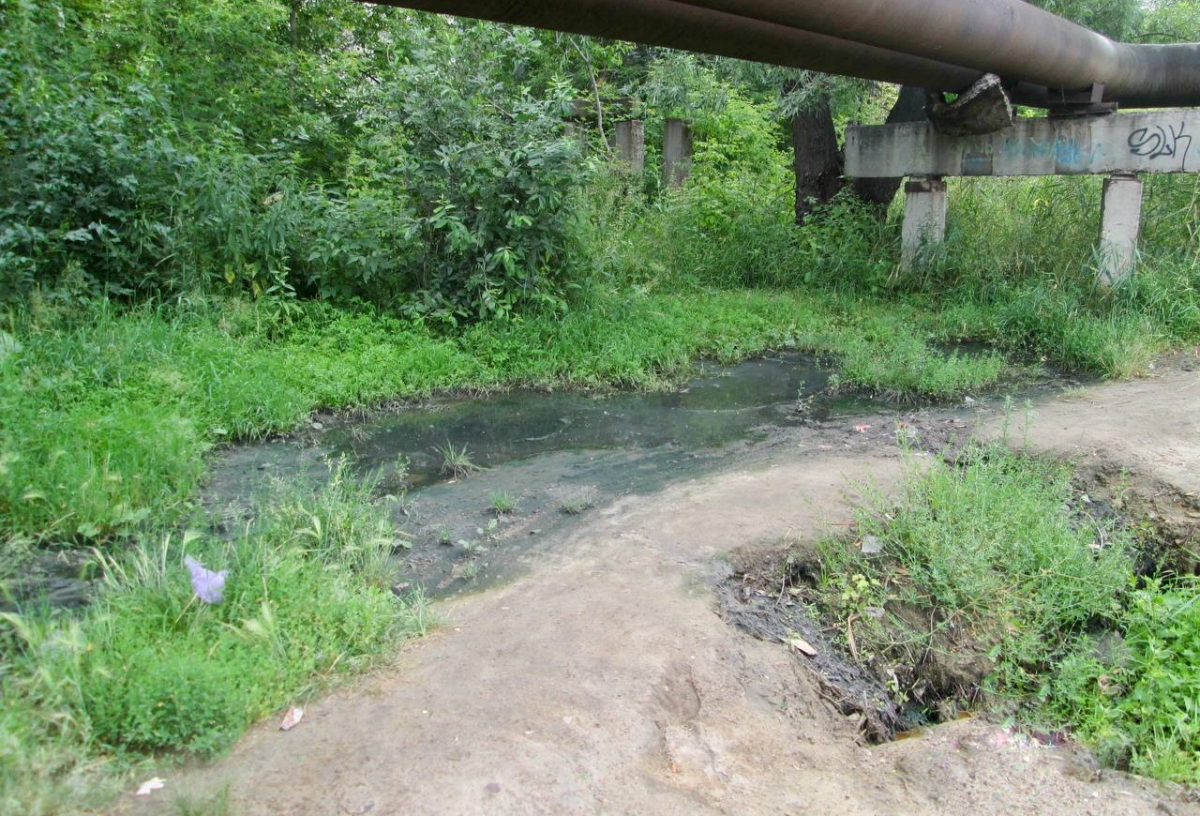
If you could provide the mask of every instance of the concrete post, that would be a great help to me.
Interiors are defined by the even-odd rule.
[[[1099,253],[1099,267],[1097,271],[1097,283],[1102,286],[1118,285],[1132,273],[1136,256],[1143,191],[1143,182],[1135,175],[1115,174],[1105,180],[1103,188],[1102,220]]]
[[[583,125],[577,121],[567,121],[564,126],[564,136],[569,139],[577,143],[584,154],[588,152],[589,145],[588,140],[587,133]]]
[[[940,177],[913,177],[905,185],[906,200],[902,230],[902,268],[908,270],[920,265],[926,257],[930,248],[942,244],[945,234],[947,203],[946,184]]]
[[[663,167],[664,186],[676,188],[683,186],[690,173],[693,150],[692,134],[686,122],[679,119],[667,119],[664,124]]]
[[[618,154],[621,160],[628,166],[632,174],[639,175],[644,171],[645,161],[645,149],[644,122],[640,120],[624,120],[616,123],[615,130],[615,137]]]

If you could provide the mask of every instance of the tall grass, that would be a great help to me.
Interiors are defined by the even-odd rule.
[[[839,298],[869,301],[873,309],[920,314],[921,331],[942,340],[980,340],[1020,357],[1038,357],[1069,370],[1106,378],[1144,375],[1154,357],[1169,347],[1200,341],[1200,244],[1197,233],[1197,185],[1194,180],[1167,177],[1148,180],[1138,273],[1114,290],[1096,286],[1096,246],[1099,230],[1100,185],[1097,179],[955,179],[951,184],[947,238],[942,251],[921,268],[906,271],[899,268],[899,234],[903,207],[897,199],[884,221],[843,194],[799,227],[790,224],[789,188],[765,192],[750,181],[724,189],[722,217],[716,221],[700,190],[669,193],[626,225],[626,231],[612,240],[607,262],[615,279],[629,284],[677,291],[752,287],[825,293]]]
[[[253,522],[228,541],[206,533],[162,534],[127,552],[98,557],[101,585],[93,604],[77,619],[36,609],[0,617],[0,687],[5,703],[0,716],[0,813],[32,816],[70,811],[105,792],[122,771],[165,753],[219,754],[252,722],[321,688],[334,677],[366,666],[400,638],[423,632],[429,623],[420,597],[401,601],[391,591],[389,559],[395,540],[386,507],[370,501],[371,485],[352,481],[342,465],[334,463],[329,484],[315,494],[282,487],[259,502]],[[203,603],[194,592],[182,559],[186,555],[228,573],[222,602]]]

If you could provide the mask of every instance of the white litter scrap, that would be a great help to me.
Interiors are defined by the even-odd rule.
[[[877,554],[883,551],[884,545],[883,540],[876,536],[872,535],[867,535],[862,538],[861,543],[861,552],[865,555]]]
[[[304,714],[304,708],[294,707],[288,710],[280,725],[280,730],[288,731],[295,727],[302,721]]]
[[[155,777],[142,783],[139,787],[136,793],[137,796],[149,796],[152,792],[164,788],[165,782],[162,778]]]

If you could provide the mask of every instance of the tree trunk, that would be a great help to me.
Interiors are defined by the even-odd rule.
[[[902,182],[902,178],[851,179],[852,189],[861,200],[875,208],[880,218],[885,216],[888,207],[895,196]],[[926,109],[927,91],[910,86],[902,86],[897,101],[890,111],[886,119],[887,124],[924,121],[926,117]]]
[[[795,216],[797,224],[802,224],[811,213],[814,206],[828,202],[848,182],[842,177],[844,157],[838,146],[828,99],[821,100],[796,114],[792,120],[792,135],[796,184]],[[849,182],[857,196],[876,209],[882,218],[899,188],[902,178],[886,179],[854,179]],[[888,123],[922,121],[925,117],[926,90],[904,86],[886,119]]]
[[[812,212],[814,205],[828,202],[842,187],[843,160],[839,150],[828,99],[823,97],[808,107],[797,112],[792,120],[792,136],[796,185],[795,216],[796,224],[802,224]]]

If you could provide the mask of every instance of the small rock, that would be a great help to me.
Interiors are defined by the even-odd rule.
[[[798,635],[793,635],[787,639],[787,644],[802,654],[808,657],[815,657],[818,651],[807,641]]]
[[[861,547],[861,552],[866,555],[878,554],[884,550],[884,543],[879,537],[872,535],[867,535],[862,538]]]
[[[323,423],[315,421],[311,423],[311,427],[315,430],[322,430],[324,427]]]
[[[489,782],[485,787],[486,792],[490,794],[498,794],[501,790],[501,785],[497,782]]]

